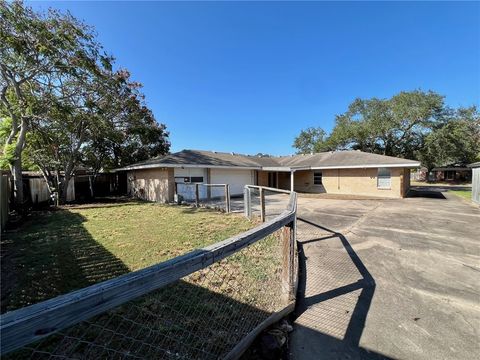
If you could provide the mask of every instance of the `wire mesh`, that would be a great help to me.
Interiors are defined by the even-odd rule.
[[[197,186],[198,188],[198,205],[204,207],[225,211],[227,206],[226,201],[226,195],[225,186],[222,184],[217,185],[207,184],[177,183],[177,194],[181,196],[183,202],[188,204],[195,205],[197,202]]]
[[[267,220],[275,217],[281,214],[286,208],[288,204],[289,200],[289,195],[286,193],[281,193],[270,190],[263,188],[265,204],[265,216]],[[259,217],[261,213],[261,203],[260,188],[250,187],[248,188],[250,199],[251,200],[246,202],[250,207],[250,213],[255,217]]]
[[[280,239],[280,230],[222,260],[194,273],[168,286],[62,331],[5,356],[4,359],[87,359],[98,358],[121,359],[216,359],[224,357],[243,338],[271,314],[284,308],[288,301],[282,284],[282,260],[284,253]]]

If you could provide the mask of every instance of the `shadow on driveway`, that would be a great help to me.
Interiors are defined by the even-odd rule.
[[[299,230],[304,232],[304,240],[300,239],[298,244],[300,273],[297,301],[297,306],[294,314],[295,330],[291,342],[291,351],[292,359],[333,359],[331,358],[391,359],[385,356],[368,350],[360,346],[360,342],[367,316],[375,291],[375,281],[344,235],[308,220],[298,218]],[[332,241],[340,242],[340,246],[331,253],[331,259],[324,258],[320,260],[328,266],[339,266],[335,271],[335,280],[327,274],[322,274],[316,261],[317,255],[314,250],[315,242]]]

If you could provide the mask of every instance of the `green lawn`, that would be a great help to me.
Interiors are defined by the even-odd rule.
[[[458,196],[471,201],[472,199],[472,191],[470,190],[458,190],[452,189],[448,191],[450,191],[454,194]]]
[[[253,224],[240,215],[227,215],[211,210],[137,202],[130,203],[96,204],[89,206],[74,206],[55,211],[33,212],[28,220],[16,231],[2,235],[2,248],[7,255],[3,262],[6,267],[2,274],[9,273],[4,280],[12,284],[7,284],[7,296],[2,298],[2,311],[10,310],[27,305],[132,271],[140,269],[222,240],[251,228]]]
[[[195,249],[217,242],[255,226],[241,215],[225,214],[210,210],[137,202],[65,207],[55,211],[34,212],[19,229],[2,235],[2,313],[34,303],[160,262]],[[281,247],[277,236],[273,235],[229,257],[168,286],[69,329],[63,334],[48,337],[36,348],[43,352],[69,358],[111,358],[112,354],[132,353],[142,358],[222,358],[233,346],[271,313],[284,306],[281,283],[282,263]],[[32,356],[32,350],[25,349],[12,354],[11,358],[23,358]]]

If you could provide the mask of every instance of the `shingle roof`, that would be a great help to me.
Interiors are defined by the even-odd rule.
[[[281,168],[286,171],[293,169],[359,167],[387,166],[412,167],[417,167],[421,164],[417,161],[407,160],[399,158],[368,153],[357,151],[345,151],[327,152],[304,155],[298,155],[278,157],[264,157],[211,151],[195,150],[183,150],[179,152],[137,163],[118,170],[159,167],[201,166],[210,167],[249,168],[253,169],[272,168]]]
[[[359,167],[377,165],[410,165],[414,167],[419,165],[419,161],[408,160],[400,158],[358,151],[335,151],[333,152],[329,152],[317,153],[309,155],[299,155],[289,158],[283,158],[280,161],[283,165],[293,167],[297,166],[300,167],[349,167],[354,166]]]
[[[467,166],[471,168],[475,168],[480,167],[480,162],[474,162],[476,163],[472,163],[468,165]]]

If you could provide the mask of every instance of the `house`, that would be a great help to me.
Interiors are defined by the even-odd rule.
[[[480,204],[480,162],[476,162],[476,163],[469,164],[468,167],[472,169],[472,200],[478,204]]]
[[[429,181],[452,182],[469,182],[472,177],[472,169],[464,164],[449,164],[449,165],[433,168],[431,173],[429,175]]]
[[[211,151],[191,150],[185,150],[131,165],[117,170],[117,172],[126,172],[128,194],[148,200],[162,202],[172,201],[181,184],[210,183],[222,183],[230,185],[230,193],[233,197],[242,195],[245,184],[259,185],[308,193],[348,194],[396,198],[406,197],[410,184],[410,169],[420,167],[420,162],[358,151],[339,151],[277,157],[263,157]]]

